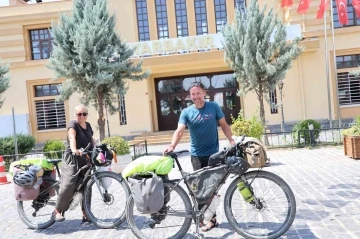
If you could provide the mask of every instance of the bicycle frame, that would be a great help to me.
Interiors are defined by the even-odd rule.
[[[101,187],[99,183],[99,181],[96,176],[96,171],[94,166],[90,164],[87,164],[79,169],[76,175],[80,173],[83,170],[87,169],[87,170],[84,176],[81,181],[78,182],[76,187],[75,190],[76,191],[80,190],[83,185],[87,182],[89,178],[93,178],[98,188],[99,192],[101,192]],[[43,177],[44,182],[48,182],[52,185],[51,186],[44,190],[40,192],[37,198],[40,198],[47,193],[52,189],[56,189],[57,193],[60,187],[60,181],[54,179],[49,176],[44,176],[46,177]],[[54,165],[59,176],[60,179],[61,177],[59,167],[57,163],[54,164]],[[103,194],[101,193],[103,200],[105,199]],[[84,156],[86,155],[87,156],[85,153]]]
[[[201,169],[191,173],[185,172],[182,168],[176,155],[175,157],[172,157],[175,161],[177,165],[182,176],[182,178],[180,179],[168,180],[170,182],[176,182],[176,183],[175,187],[179,186],[180,182],[184,180],[184,181],[189,193],[194,206],[195,206],[194,212],[196,213],[196,217],[200,217],[204,215],[205,211],[207,210],[211,203],[213,199],[217,194],[223,185],[226,181],[230,174],[231,173],[227,172],[216,186],[216,189],[212,195],[207,203],[203,206],[201,210],[199,211],[198,207],[199,205],[196,199],[189,186],[186,182],[185,179],[187,176],[195,174],[199,172],[204,171],[212,167],[205,167]],[[165,197],[170,194],[173,189],[170,189],[166,195],[163,196]],[[186,215],[186,217],[191,216],[192,218],[192,215]],[[173,213],[172,216],[174,216]]]

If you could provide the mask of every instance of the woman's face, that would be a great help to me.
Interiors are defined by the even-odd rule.
[[[75,114],[76,118],[79,123],[83,123],[86,122],[88,114],[88,112],[84,109],[79,109]]]

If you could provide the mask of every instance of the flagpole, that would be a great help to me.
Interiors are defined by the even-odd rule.
[[[332,23],[331,21],[332,31],[332,36],[333,54],[334,73],[335,85],[335,96],[337,104],[336,111],[337,109],[337,111],[339,126],[337,127],[341,128],[342,124],[342,120],[341,120],[339,100],[338,93],[338,83],[337,70],[336,51],[335,42],[334,29],[333,10],[333,2],[334,1],[330,0],[331,13],[331,17]]]
[[[330,86],[329,67],[329,63],[328,48],[327,29],[327,11],[325,11],[324,16],[324,26],[325,44],[325,52],[326,70],[327,85],[328,99],[328,108],[329,118],[330,128],[332,128],[332,120],[331,101],[330,90]],[[326,10],[326,5],[325,8]],[[329,0],[331,1],[333,0]]]

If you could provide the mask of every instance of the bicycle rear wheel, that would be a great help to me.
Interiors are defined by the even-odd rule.
[[[296,212],[296,203],[294,195],[291,189],[285,181],[278,176],[270,172],[264,171],[253,171],[245,174],[245,178],[252,188],[257,201],[256,205],[250,202],[246,202],[239,191],[237,185],[241,181],[239,177],[234,180],[227,189],[224,200],[224,208],[225,214],[230,224],[236,232],[246,238],[257,239],[269,239],[278,238],[286,232],[290,227],[294,220]]]
[[[125,221],[125,213],[126,203],[129,197],[130,193],[129,187],[124,180],[120,175],[113,172],[97,172],[96,175],[97,180],[91,178],[86,185],[84,192],[83,204],[86,214],[91,221],[96,225],[102,228],[112,228],[116,227]]]
[[[17,207],[18,213],[21,219],[29,228],[34,229],[44,229],[49,227],[55,223],[55,219],[53,214],[56,204],[58,191],[59,187],[58,186],[54,186],[56,192],[56,196],[50,198],[49,194],[39,195],[35,200],[29,201],[17,201]]]
[[[173,188],[170,194],[170,200],[158,213],[150,214],[142,214],[137,211],[133,198],[130,196],[127,206],[126,213],[127,220],[130,227],[135,236],[142,239],[157,238],[157,239],[164,238],[176,239],[183,238],[190,228],[192,220],[192,204],[187,194],[181,186],[171,182],[164,183],[164,187]]]

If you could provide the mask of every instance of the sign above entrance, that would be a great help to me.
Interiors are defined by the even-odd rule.
[[[208,50],[214,48],[223,48],[222,43],[222,34],[206,34],[208,35],[203,35],[188,37],[165,39],[150,41],[139,42],[133,43],[129,43],[129,46],[134,47],[135,51],[133,57],[138,57],[155,55],[173,53],[182,53],[194,50]]]
[[[153,41],[146,41],[142,42],[128,43],[129,46],[135,48],[135,51],[133,55],[133,58],[156,55],[164,55],[172,53],[178,53],[180,54],[195,50],[223,49],[223,36],[220,32],[216,34],[211,34],[194,36],[177,38],[155,40]],[[292,40],[298,37],[301,37],[301,27],[298,23],[297,25],[292,25],[286,26],[287,40]]]

